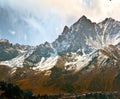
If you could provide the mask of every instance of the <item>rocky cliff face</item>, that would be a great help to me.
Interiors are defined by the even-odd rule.
[[[64,29],[62,34],[53,42],[53,46],[57,49],[58,52],[75,52],[80,49],[80,50],[85,49],[83,50],[87,52],[85,53],[89,53],[91,52],[95,49],[100,49],[102,47],[108,45],[106,44],[110,44],[117,45],[120,41],[120,26],[120,22],[113,20],[115,19],[110,18],[106,18],[104,21],[97,24],[92,22],[84,16],[83,16],[74,24],[69,28],[66,26]]]
[[[86,38],[90,36],[94,38],[95,34],[96,34],[95,29],[96,24],[91,22],[91,21],[84,16],[82,17],[74,24],[69,28],[66,26],[64,29],[62,34],[53,42],[53,46],[56,48],[59,53],[66,52],[75,52],[80,49],[81,50],[83,49],[89,52],[90,51],[90,47],[88,50],[88,44],[87,46],[85,39],[86,41]]]
[[[26,60],[27,61],[34,63],[39,63],[37,62],[41,61],[42,56],[43,57],[47,58],[51,57],[51,55],[55,53],[53,48],[51,44],[47,42],[43,43],[45,44],[39,44],[41,45],[37,46],[35,50]]]
[[[10,60],[11,59],[17,56],[18,56],[18,52],[13,46],[10,42],[9,44],[9,41],[4,39],[1,39],[0,42],[0,61]]]

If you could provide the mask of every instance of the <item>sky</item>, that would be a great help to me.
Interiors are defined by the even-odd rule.
[[[4,8],[8,7],[15,10],[18,14],[19,12],[19,16],[25,22],[27,26],[25,26],[26,28],[22,31],[23,27],[24,28],[22,23],[19,24],[16,24],[16,26],[20,27],[17,31],[13,29],[10,29],[8,33],[4,33],[3,35],[0,30],[0,34],[0,38],[5,38],[11,40],[9,41],[15,44],[16,43],[31,45],[38,45],[45,42],[45,41],[52,42],[61,34],[65,25],[70,26],[77,21],[80,17],[84,15],[88,18],[92,20],[94,22],[99,22],[103,20],[108,17],[111,17],[117,20],[120,20],[120,12],[119,10],[120,0],[75,0],[0,0],[0,7]],[[13,15],[11,20],[18,20]],[[13,12],[11,10],[10,14],[12,15]],[[0,15],[1,17],[3,14]]]

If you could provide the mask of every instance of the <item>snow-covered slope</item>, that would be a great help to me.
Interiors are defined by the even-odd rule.
[[[92,61],[97,57],[98,57],[99,53],[97,52],[99,52],[97,49],[96,51],[89,54],[83,55],[81,56],[77,54],[73,57],[71,57],[72,61],[67,61],[65,64],[65,69],[68,70],[72,70],[79,71],[90,64],[91,64]]]
[[[57,61],[57,59],[60,57],[58,56],[52,56],[46,59],[44,57],[40,59],[42,60],[36,64],[34,65],[37,66],[32,68],[35,70],[39,70],[37,71],[41,70],[40,71],[48,70],[52,68],[56,65]]]
[[[33,51],[34,50],[32,50],[28,52],[22,51],[22,54],[21,54],[14,58],[10,60],[5,61],[1,61],[0,64],[3,65],[9,66],[12,67],[23,67],[24,66],[24,62],[27,57],[29,57],[29,55],[31,55]]]

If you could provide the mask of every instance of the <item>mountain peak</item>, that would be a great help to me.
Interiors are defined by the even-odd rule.
[[[9,40],[5,39],[0,39],[0,43],[9,43]]]
[[[91,21],[84,15],[77,21],[84,21],[82,22],[87,21]]]
[[[116,20],[112,18],[110,16],[109,18],[105,18],[105,20],[101,22],[104,24],[107,22],[114,22]]]
[[[63,30],[63,34],[64,33],[68,32],[69,28],[68,26],[65,26]]]
[[[90,19],[89,19],[84,15],[74,24],[72,25],[81,24],[83,23],[84,24],[88,23],[86,24],[92,23]]]
[[[88,18],[84,15],[79,19],[86,19]]]
[[[50,48],[51,46],[51,44],[50,43],[46,41],[44,44],[44,46]]]

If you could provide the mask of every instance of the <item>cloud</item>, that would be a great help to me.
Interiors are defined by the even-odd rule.
[[[15,35],[17,33],[14,31],[10,31],[10,34]]]
[[[91,0],[91,4],[90,7],[85,9],[83,6],[83,13],[85,13],[85,15],[86,15],[91,19],[94,21],[100,21],[107,17],[112,17],[116,19],[120,20],[119,15],[120,17],[120,13],[116,11],[119,10],[120,0],[111,0],[113,1],[105,0]]]
[[[120,17],[120,12],[118,12],[119,10],[120,0],[111,0],[113,1],[107,0],[41,0],[39,1],[54,8],[59,10],[63,15],[66,19],[72,16],[79,18],[80,16],[85,15],[87,16],[94,21],[98,21],[97,22],[104,19],[104,18],[108,17],[112,17],[120,20],[119,15]]]
[[[24,34],[24,40],[27,41],[27,36],[28,35]]]
[[[0,35],[0,39],[2,39],[1,33]]]
[[[28,10],[32,13],[36,14],[37,15],[41,14],[42,17],[48,17],[51,13],[55,13],[58,12],[58,14],[67,20],[69,17],[73,16],[78,18],[79,17],[83,15],[83,14],[87,16],[91,19],[95,21],[101,20],[102,19],[106,17],[111,17],[119,19],[120,14],[119,10],[120,0],[111,0],[113,1],[107,0],[1,0],[0,2],[2,6],[7,5],[11,6],[12,7],[17,9],[18,10]]]
[[[107,17],[112,17],[118,20],[120,20],[120,12],[119,10],[120,0],[111,0],[113,1],[107,0],[0,0],[0,6],[3,7],[9,7],[21,13],[21,16],[23,13],[23,17],[22,18],[33,31],[33,33],[31,33],[25,32],[27,33],[25,39],[27,36],[27,41],[29,38],[29,42],[36,44],[38,44],[46,41],[46,40],[51,42],[54,41],[61,32],[65,25],[71,26],[70,25],[72,24],[77,20],[83,15],[85,15],[90,19],[93,21],[98,22],[103,20]],[[11,32],[12,35],[16,34],[13,32]],[[16,35],[20,35],[18,31]],[[24,33],[22,36],[24,37]],[[35,38],[34,40],[33,42],[33,38]]]

